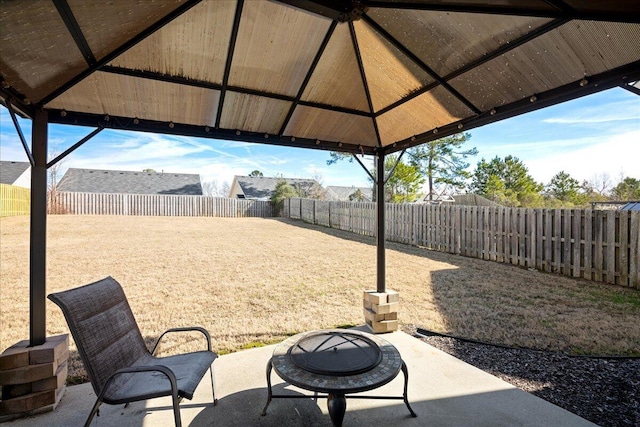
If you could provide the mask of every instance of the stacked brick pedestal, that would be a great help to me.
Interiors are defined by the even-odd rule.
[[[29,341],[22,341],[5,350],[0,356],[0,384],[2,393],[0,399],[0,422],[35,413],[53,410],[59,402],[64,392],[68,368],[67,362],[69,355],[69,345],[68,334],[47,337],[45,344],[33,347],[28,347]]]
[[[388,290],[382,294],[374,290],[368,290],[364,292],[364,313],[366,324],[372,329],[374,333],[381,333],[390,332],[398,330],[398,318],[399,296],[398,292],[392,290]]]

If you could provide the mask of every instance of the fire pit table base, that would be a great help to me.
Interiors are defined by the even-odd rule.
[[[334,426],[341,426],[346,412],[346,399],[368,399],[403,400],[413,418],[417,416],[410,406],[407,396],[408,384],[408,371],[397,350],[392,344],[376,336],[355,331],[333,330],[307,332],[291,337],[277,346],[272,357],[267,364],[266,373],[268,392],[267,401],[261,414],[265,416],[271,400],[277,398],[327,398],[327,408]],[[352,375],[333,375],[329,373],[319,374],[305,370],[296,364],[290,356],[291,350],[300,341],[312,334],[337,334],[348,343],[363,337],[376,343],[382,355],[380,362],[368,371]],[[386,384],[395,378],[401,370],[404,376],[404,388],[402,396],[360,396],[352,394],[374,389]],[[306,390],[313,391],[314,395],[295,395],[273,394],[271,382],[271,374],[274,369],[279,376],[288,383]],[[328,348],[335,351],[336,344]],[[353,352],[348,355],[353,358]],[[326,393],[321,396],[317,393]]]

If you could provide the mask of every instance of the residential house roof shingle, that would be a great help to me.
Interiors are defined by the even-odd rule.
[[[29,187],[30,181],[30,177],[23,176],[30,166],[30,162],[10,161],[0,161],[0,184],[16,185],[25,187]]]
[[[454,205],[479,206],[488,206],[497,207],[501,206],[501,205],[482,196],[475,194],[461,194],[459,195],[454,195],[453,197],[454,201],[449,204]]]
[[[640,211],[640,201],[631,201],[629,202],[620,208],[621,211]]]
[[[199,175],[157,172],[144,172],[69,168],[57,186],[58,191],[101,193],[150,194],[185,195],[202,195],[202,188]]]
[[[340,201],[350,201],[352,196],[359,191],[363,199],[362,201],[372,201],[373,188],[371,187],[340,186],[326,186],[327,193],[327,197],[329,200]]]
[[[241,198],[257,200],[269,200],[277,185],[280,181],[284,180],[297,190],[310,194],[316,189],[321,188],[317,181],[312,179],[285,178],[275,177],[262,177],[240,176],[235,176],[231,186],[229,198]]]

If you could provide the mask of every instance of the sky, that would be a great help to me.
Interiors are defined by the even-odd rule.
[[[481,160],[512,155],[523,161],[533,179],[546,185],[557,172],[564,171],[579,181],[599,179],[605,176],[617,183],[624,177],[640,178],[640,96],[620,88],[616,88],[468,131],[472,136],[465,147],[478,149],[478,155],[468,159],[472,169]],[[246,175],[258,169],[266,176],[282,176],[290,178],[318,178],[322,185],[369,186],[368,176],[357,162],[350,163],[345,161],[328,167],[329,152],[325,151],[263,145],[259,144],[124,131],[106,129],[64,159],[60,166],[59,177],[70,167],[135,171],[151,168],[157,171],[200,174],[202,182],[215,181],[220,189],[224,183],[231,183],[235,175]],[[28,161],[8,111],[0,106],[0,160]],[[91,132],[93,128],[57,125],[49,125],[49,153],[60,153]],[[30,120],[20,120],[22,131],[30,145]],[[371,164],[370,155],[362,159],[366,165]]]

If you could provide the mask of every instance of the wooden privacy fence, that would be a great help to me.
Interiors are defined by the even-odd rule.
[[[55,206],[55,212],[67,214],[90,215],[129,215],[152,216],[199,216],[222,217],[273,217],[273,212],[271,203],[267,201],[261,201],[200,196],[176,195],[155,195],[133,194],[57,192],[50,202],[50,206]]]
[[[30,215],[30,189],[6,184],[0,184],[0,217],[5,217],[23,215]]]
[[[640,289],[640,212],[584,209],[536,209],[465,206],[439,206],[412,204],[386,204],[386,240],[425,247],[439,251],[510,264],[575,277]],[[289,199],[285,201],[284,216],[301,219],[307,222],[371,236],[375,236],[375,203],[359,202],[331,202],[306,199]]]

